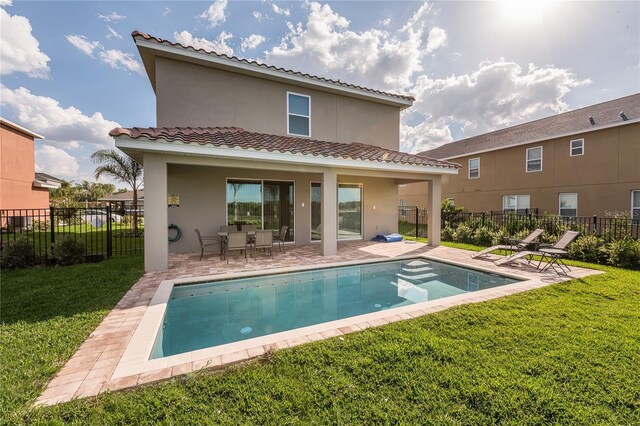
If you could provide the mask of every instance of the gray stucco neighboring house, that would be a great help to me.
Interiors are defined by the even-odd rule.
[[[458,174],[459,164],[399,152],[400,112],[413,104],[412,96],[394,94],[291,71],[170,42],[134,31],[133,36],[156,96],[157,128],[118,128],[111,131],[117,147],[144,165],[145,209],[145,270],[167,270],[169,252],[193,252],[199,249],[194,228],[212,236],[223,225],[255,224],[260,229],[277,229],[288,225],[287,241],[295,245],[320,244],[323,255],[336,255],[338,240],[369,240],[377,234],[397,232],[398,223],[397,200],[399,183],[428,182],[430,198],[429,210],[439,212],[441,175]],[[435,246],[440,242],[440,214],[431,214],[429,218],[429,243]],[[179,225],[183,235],[180,241],[168,245],[168,223]]]

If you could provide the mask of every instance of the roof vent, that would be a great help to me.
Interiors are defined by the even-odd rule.
[[[620,112],[619,116],[621,117],[623,121],[627,121],[628,119],[628,118],[625,114],[624,112]]]
[[[594,119],[591,115],[589,118],[589,121],[591,125],[595,125],[596,124]]]

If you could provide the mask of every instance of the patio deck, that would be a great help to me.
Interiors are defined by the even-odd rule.
[[[497,267],[486,259],[470,259],[468,251],[444,247],[433,248],[421,243],[404,241],[399,243],[343,242],[338,245],[338,254],[334,256],[321,256],[319,245],[287,247],[285,254],[274,250],[273,259],[265,255],[259,255],[245,262],[244,257],[232,258],[228,264],[213,253],[208,254],[199,262],[199,253],[171,255],[169,271],[147,273],[132,287],[59,372],[36,401],[36,405],[51,405],[77,398],[92,396],[108,390],[117,390],[169,378],[205,368],[218,368],[259,356],[270,350],[289,347],[308,342],[332,337],[404,319],[408,319],[445,309],[459,304],[479,302],[567,280],[557,276],[543,276],[532,268],[524,265],[513,267]],[[435,301],[426,308],[410,306],[400,314],[391,315],[381,311],[376,318],[356,324],[346,324],[334,329],[281,341],[272,344],[234,351],[202,359],[191,359],[189,353],[180,355],[185,359],[179,364],[167,365],[155,370],[115,378],[116,369],[126,371],[129,366],[119,365],[128,346],[135,351],[137,343],[133,337],[162,281],[187,279],[200,277],[229,278],[236,274],[257,271],[281,270],[288,268],[315,265],[326,265],[351,261],[380,260],[426,255],[430,258],[453,262],[494,272],[516,274],[528,280],[524,282]],[[578,278],[600,272],[581,268],[572,268],[570,278]]]

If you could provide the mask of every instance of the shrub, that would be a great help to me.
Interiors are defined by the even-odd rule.
[[[607,252],[604,245],[604,240],[594,235],[585,235],[580,237],[571,244],[568,249],[569,255],[572,259],[582,261],[596,263],[604,263],[607,258]]]
[[[53,253],[53,257],[57,264],[62,265],[70,265],[84,262],[85,258],[85,247],[82,241],[74,239],[69,236],[64,236],[56,241],[54,244]]]
[[[36,258],[35,249],[31,240],[24,236],[22,236],[14,241],[10,241],[4,244],[3,247],[1,263],[3,268],[24,268],[29,267],[35,264]]]
[[[496,245],[503,244],[505,240],[505,238],[509,237],[509,235],[505,229],[498,229],[498,230],[491,232],[491,243],[492,245]]]
[[[47,231],[51,229],[50,222],[49,220],[34,220],[33,223],[33,230],[39,232],[37,231],[42,232]]]
[[[450,227],[446,226],[442,228],[441,233],[441,240],[444,241],[450,242],[454,241],[453,238],[453,234],[454,230]]]
[[[461,224],[454,230],[453,235],[453,239],[455,242],[468,243],[473,243],[473,230],[468,226],[464,224]]]
[[[485,246],[490,246],[492,242],[492,233],[488,227],[480,227],[476,229],[473,237],[474,239],[474,243],[478,245]]]
[[[640,269],[640,242],[629,238],[625,238],[623,239],[617,240],[607,244],[605,249],[608,256],[608,263],[613,266],[630,269]]]

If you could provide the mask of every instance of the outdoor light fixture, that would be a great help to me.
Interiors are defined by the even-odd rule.
[[[627,121],[628,119],[628,118],[624,112],[620,112],[619,116],[621,117],[623,121]]]
[[[595,125],[595,121],[593,117],[591,115],[589,118],[589,121],[591,125]]]

